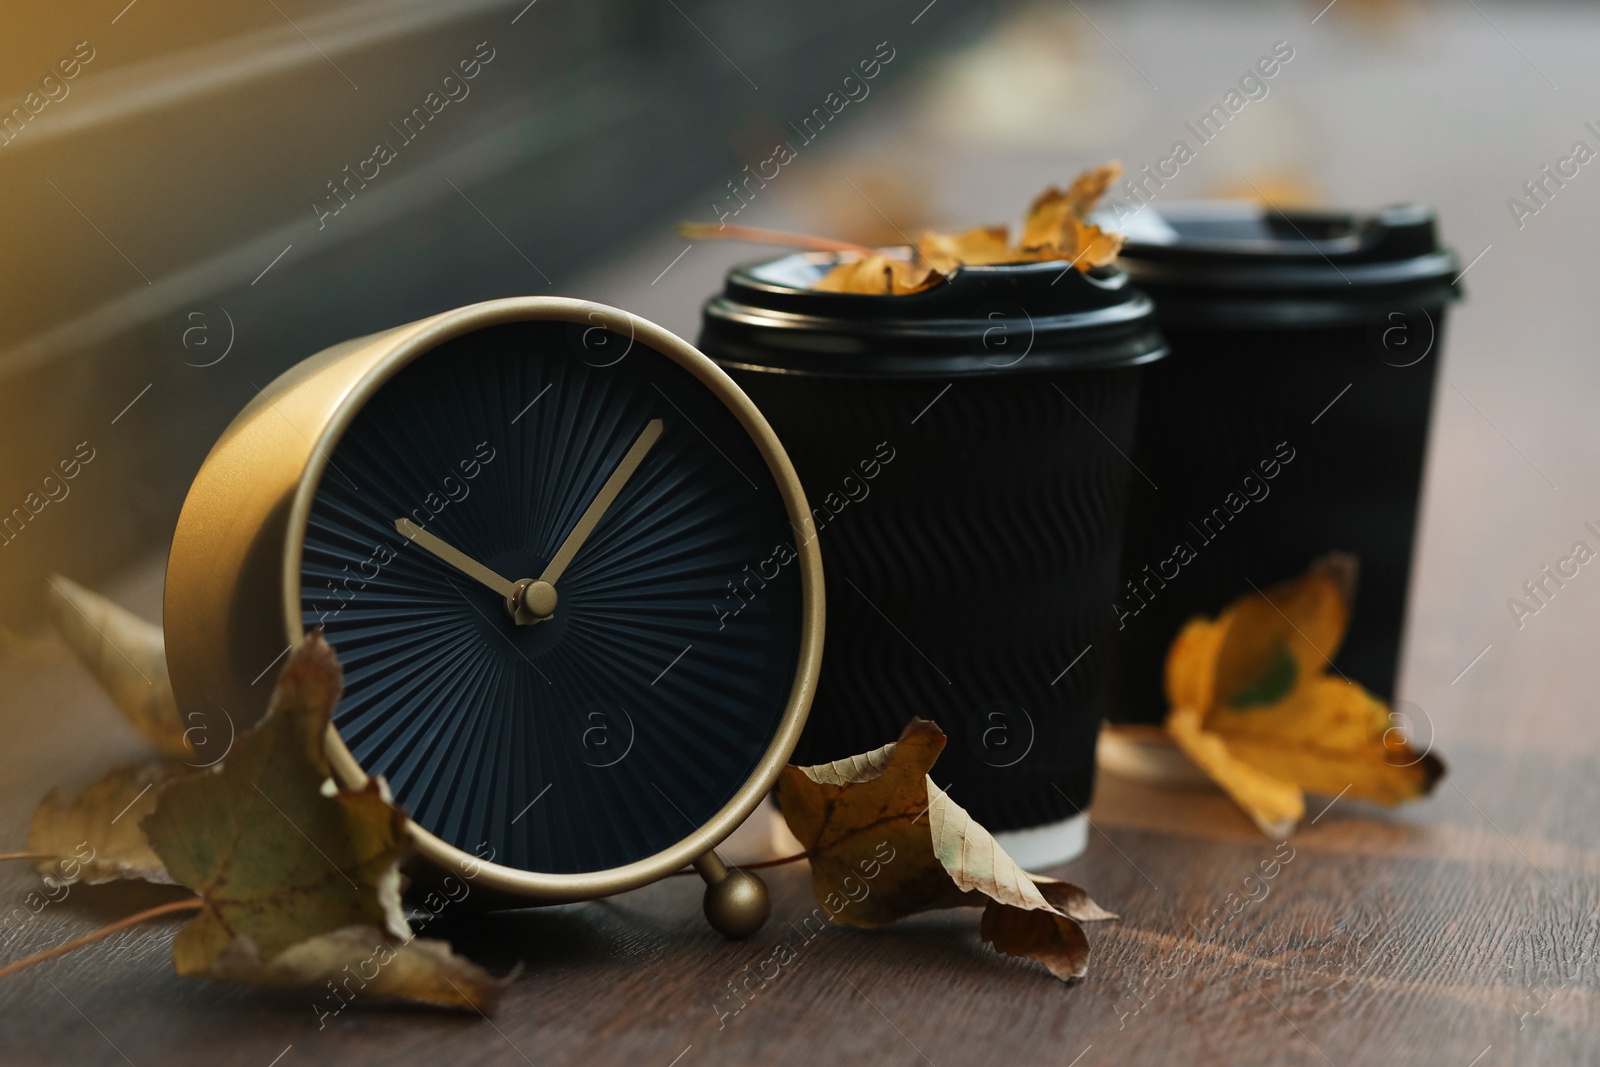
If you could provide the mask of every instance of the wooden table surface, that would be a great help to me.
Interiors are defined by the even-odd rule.
[[[1436,799],[1395,813],[1343,798],[1277,850],[1218,794],[1163,791],[1103,776],[1087,854],[1050,873],[1083,884],[1124,919],[1089,927],[1093,956],[1088,979],[1066,986],[1033,965],[997,956],[978,940],[976,910],[934,913],[873,933],[831,927],[809,941],[791,925],[815,907],[803,868],[766,871],[774,896],[774,919],[750,942],[727,943],[703,923],[697,879],[675,879],[609,901],[436,924],[429,930],[497,970],[524,968],[494,1020],[438,1012],[354,1007],[320,1025],[315,997],[235,988],[177,978],[168,956],[176,922],[151,924],[0,982],[0,1058],[8,1064],[405,1064],[622,1063],[660,1067],[723,1063],[1030,1064],[1040,1063],[1431,1064],[1593,1062],[1600,1019],[1594,960],[1600,944],[1600,849],[1596,849],[1593,729],[1586,745],[1550,743],[1508,753],[1488,734],[1450,733],[1443,743],[1452,769]],[[15,649],[0,672],[10,736],[0,834],[20,843],[33,801],[56,782],[73,787],[142,747],[62,647],[45,641]],[[0,959],[18,958],[170,896],[169,891],[128,885],[78,888],[31,919],[13,919],[0,934]],[[733,1015],[729,989],[785,940],[797,957]],[[154,615],[161,572],[155,562],[112,591],[125,602]],[[0,872],[0,900],[19,905],[37,883],[19,864]],[[1275,879],[1243,881],[1272,858],[1282,861]]]
[[[1016,104],[1053,91],[1079,94],[1020,145],[985,117],[981,55],[931,81],[918,101],[890,98],[806,166],[864,169],[891,157],[944,160],[926,179],[946,215],[971,223],[1095,158],[1159,159],[1184,115],[1198,112],[1276,39],[1293,40],[1298,53],[1272,90],[1186,174],[1183,195],[1208,194],[1236,173],[1309,172],[1335,201],[1371,205],[1415,196],[1440,206],[1446,236],[1473,265],[1446,343],[1402,691],[1451,769],[1434,798],[1391,812],[1344,798],[1300,828],[1269,894],[1217,925],[1273,846],[1218,794],[1168,792],[1102,778],[1087,854],[1053,873],[1081,884],[1124,919],[1091,927],[1091,974],[1070,987],[981,945],[975,911],[931,914],[873,934],[833,928],[797,948],[797,958],[736,1016],[718,1020],[729,989],[813,907],[803,869],[770,872],[775,921],[748,943],[727,943],[704,926],[694,882],[680,878],[611,901],[510,915],[440,931],[491,966],[524,968],[496,1018],[353,1008],[320,1029],[311,999],[177,979],[168,958],[174,924],[140,928],[0,983],[0,1063],[11,1064],[577,1064],[937,1064],[1421,1064],[1449,1067],[1600,1062],[1600,655],[1600,579],[1586,568],[1519,629],[1505,603],[1600,519],[1596,265],[1600,236],[1600,179],[1584,173],[1519,229],[1504,202],[1580,137],[1600,95],[1600,13],[1528,6],[1415,7],[1381,31],[1365,32],[1347,15],[1371,8],[1349,0],[1312,25],[1319,4],[1233,8],[1205,18],[1185,6],[1090,7],[1096,29],[1065,7],[1066,44],[1045,33],[997,30],[1025,81],[1040,50],[1059,46],[1081,76],[1064,86],[1031,82]],[[11,645],[0,663],[0,844],[20,847],[34,803],[52,785],[74,787],[144,750],[60,646],[42,637]],[[736,252],[684,246],[663,228],[606,270],[562,289],[627,306],[693,336],[695,307]],[[0,931],[0,960],[49,946],[161,897],[156,891],[76,888],[66,901]],[[153,618],[158,610],[161,561],[154,559],[108,591]],[[0,869],[0,904],[18,904],[35,881],[17,864]],[[775,193],[739,221],[783,223],[786,201]]]

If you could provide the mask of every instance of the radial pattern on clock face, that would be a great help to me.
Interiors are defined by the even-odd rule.
[[[468,853],[529,872],[572,873],[609,869],[653,855],[697,830],[745,784],[776,732],[794,679],[803,625],[797,541],[772,474],[734,415],[690,372],[639,342],[590,325],[538,322],[493,327],[443,345],[402,369],[364,406],[330,454],[311,508],[300,575],[303,624],[322,627],[345,667],[345,693],[335,713],[335,728],[366,772],[385,775],[398,801],[419,825]],[[578,547],[553,583],[554,607],[542,621],[517,623],[492,581],[538,580],[573,539]],[[585,537],[572,531],[619,477],[622,485]]]

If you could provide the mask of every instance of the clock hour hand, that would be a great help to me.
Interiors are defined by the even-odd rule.
[[[404,517],[394,520],[395,530],[431,554],[509,600],[515,598],[518,593],[516,585]]]
[[[538,583],[552,588],[559,579],[632,475],[636,472],[663,429],[663,421],[658,418],[649,422],[581,516],[541,575]]]
[[[557,594],[553,584],[559,579],[662,432],[663,420],[655,419],[649,422],[581,516],[538,580],[510,581],[403,517],[393,521],[398,532],[436,557],[504,597],[508,611],[519,626],[535,624],[551,617],[557,605]]]

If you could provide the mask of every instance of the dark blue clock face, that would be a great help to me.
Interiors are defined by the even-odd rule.
[[[337,730],[363,769],[387,778],[397,801],[419,825],[460,849],[517,869],[550,873],[602,871],[651,856],[690,835],[727,803],[754,771],[779,726],[796,673],[803,623],[798,541],[774,479],[750,437],[711,389],[670,359],[634,340],[585,325],[533,322],[493,327],[447,343],[405,366],[363,407],[327,459],[305,532],[301,581],[303,624],[322,627],[345,667],[345,693],[334,715]],[[661,430],[554,583],[556,607],[544,621],[519,625],[491,581],[539,580],[654,419]],[[444,558],[450,548],[479,566],[477,576]]]

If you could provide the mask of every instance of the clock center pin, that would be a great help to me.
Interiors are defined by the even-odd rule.
[[[524,579],[515,584],[513,595],[506,600],[507,610],[519,625],[526,625],[546,620],[554,614],[558,601],[557,591],[552,584],[544,580]]]

